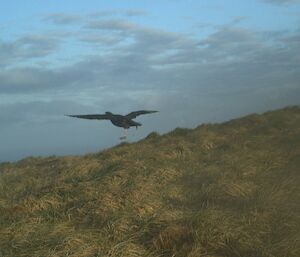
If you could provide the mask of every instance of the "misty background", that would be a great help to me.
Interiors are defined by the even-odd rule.
[[[151,132],[165,133],[177,127],[193,128],[203,123],[220,122],[255,112],[259,113],[291,105],[299,105],[300,98],[300,2],[296,0],[264,0],[242,1],[232,0],[182,1],[178,0],[146,1],[86,1],[80,0],[59,2],[47,0],[42,2],[31,0],[22,2],[14,0],[1,4],[0,15],[0,161],[11,161],[30,156],[69,155],[93,152],[118,144],[122,129],[114,126],[108,121],[97,121],[68,118],[64,114],[82,114],[110,112],[124,114],[137,110],[159,110],[159,113],[140,116],[135,119],[143,124],[137,131],[133,128],[129,130],[129,141],[139,140]]]

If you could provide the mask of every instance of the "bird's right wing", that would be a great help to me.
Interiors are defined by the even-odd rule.
[[[105,114],[89,114],[87,115],[64,115],[66,116],[79,118],[86,119],[91,119],[102,120],[106,120],[110,118]]]

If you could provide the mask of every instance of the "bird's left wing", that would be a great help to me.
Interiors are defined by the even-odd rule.
[[[135,111],[130,113],[125,116],[126,117],[132,119],[133,119],[140,115],[154,113],[158,112],[159,111],[147,110],[142,110],[138,111]]]
[[[89,114],[85,115],[64,115],[66,116],[80,118],[85,119],[89,119],[104,120],[109,119],[108,115],[104,114]]]

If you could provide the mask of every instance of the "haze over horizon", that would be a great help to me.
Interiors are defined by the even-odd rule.
[[[135,141],[154,131],[164,133],[178,127],[192,128],[202,123],[223,121],[255,112],[263,112],[300,103],[300,0],[256,0],[244,2],[236,0],[183,1],[179,0],[145,1],[89,1],[77,0],[60,2],[47,0],[40,2],[32,0],[24,2],[12,0],[1,4],[0,17],[0,162],[17,160],[26,156],[67,155],[86,153],[109,147],[118,143],[122,129],[115,127],[108,121],[92,121],[68,118],[63,114],[80,114],[112,112],[123,114],[142,109],[159,110],[158,114],[140,116],[136,120],[144,125],[136,131],[131,129],[129,139]]]

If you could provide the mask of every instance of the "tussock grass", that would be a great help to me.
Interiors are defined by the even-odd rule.
[[[300,108],[295,106],[259,115],[255,114],[221,124],[205,124],[193,129],[178,128],[164,136],[154,132],[148,135],[145,139],[133,144],[125,143],[104,151],[79,157],[74,156],[70,157],[27,158],[16,163],[0,163],[0,256],[53,257],[64,256],[89,257],[102,256],[191,257],[296,257],[300,256],[300,173]]]

